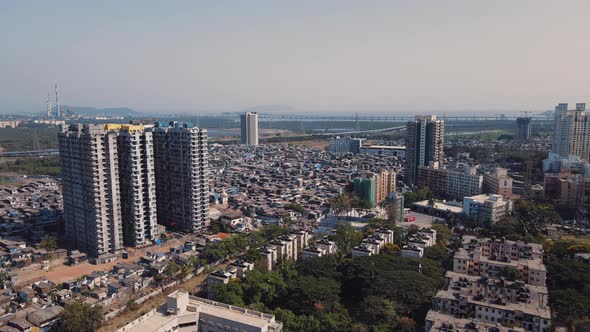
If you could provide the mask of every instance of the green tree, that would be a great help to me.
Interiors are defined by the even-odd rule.
[[[322,277],[306,276],[301,276],[291,281],[288,286],[288,294],[286,304],[287,307],[297,313],[307,313],[312,312],[316,309],[329,309],[340,301],[340,284],[336,281],[332,279]]]
[[[505,267],[505,268],[501,270],[499,275],[509,281],[513,281],[521,279],[521,273],[516,268],[512,267]]]
[[[437,243],[441,245],[446,245],[451,235],[451,231],[448,226],[447,226],[443,224],[436,224],[432,225],[432,227],[436,232]]]
[[[348,254],[352,249],[353,247],[359,245],[364,235],[360,232],[355,231],[353,227],[349,223],[341,222],[336,225],[336,231],[333,239],[336,243],[338,250],[344,254]]]
[[[63,324],[62,326],[65,332],[94,331],[101,325],[103,316],[101,306],[95,306],[93,307],[88,304],[79,302],[75,302],[67,303],[64,308],[63,315]]]
[[[175,275],[181,270],[181,266],[180,266],[175,262],[173,261],[169,261],[164,270],[163,274],[168,277],[171,277]]]
[[[420,188],[417,193],[417,199],[421,201],[422,200],[429,200],[433,198],[433,194],[431,188],[428,186],[424,186]]]
[[[395,256],[396,255],[400,252],[400,246],[394,243],[386,243],[381,251],[382,254],[391,255]]]
[[[441,246],[431,246],[433,247],[429,247],[425,248],[424,253],[424,258],[431,259],[431,260],[441,262],[441,263],[446,262],[450,259],[451,255],[450,254],[446,248]]]
[[[345,212],[349,213],[352,206],[351,205],[351,195],[348,191],[337,196],[333,197],[330,201],[331,206],[335,209],[337,213]]]
[[[51,236],[47,236],[46,238],[42,240],[39,244],[39,248],[49,250],[54,250],[58,248],[58,242],[56,237]]]
[[[230,281],[229,283],[225,284],[220,283],[213,286],[214,288],[215,300],[219,302],[243,307],[245,304],[243,300],[244,293],[242,287],[240,283],[236,281]]]
[[[356,315],[358,320],[370,326],[373,331],[394,331],[397,324],[397,316],[394,305],[392,301],[382,296],[368,295],[359,305],[358,314]]]
[[[289,203],[285,205],[285,208],[291,210],[301,213],[305,212],[304,211],[304,209],[302,205],[297,203]]]
[[[286,293],[287,285],[280,274],[275,271],[271,271],[263,272],[255,270],[247,272],[241,285],[243,289],[245,303],[249,304],[259,302],[263,303],[268,306],[272,306],[275,302],[277,300],[283,297]]]
[[[408,192],[404,194],[404,207],[408,208],[411,207],[412,204],[420,200],[418,194],[417,194],[413,192]]]

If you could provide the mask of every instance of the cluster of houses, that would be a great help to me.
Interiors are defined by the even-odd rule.
[[[32,243],[38,243],[46,236],[49,230],[59,224],[62,219],[63,202],[60,185],[58,181],[49,177],[43,177],[39,178],[21,178],[15,179],[19,183],[14,185],[0,185],[0,235],[3,239],[8,237],[25,239]]]
[[[407,237],[407,244],[401,248],[401,256],[404,257],[422,258],[424,254],[424,250],[428,247],[434,246],[436,243],[436,230],[429,228],[423,228],[416,231],[418,232]]]
[[[232,145],[212,145],[209,163],[211,170],[211,188],[210,199],[212,206],[211,219],[221,218],[233,229],[239,231],[254,227],[259,223],[271,223],[288,219],[313,223],[319,222],[329,214],[331,209],[330,199],[340,194],[358,172],[369,171],[377,171],[383,168],[390,169],[400,169],[401,161],[395,158],[385,158],[378,156],[361,156],[349,154],[337,155],[309,147],[264,145],[260,146]]]
[[[376,230],[374,234],[362,240],[361,244],[357,246],[352,249],[352,257],[354,257],[378,255],[384,246],[389,243],[394,243],[394,231],[385,228],[381,228]]]

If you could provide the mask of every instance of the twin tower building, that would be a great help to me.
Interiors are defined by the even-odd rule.
[[[69,244],[99,261],[123,250],[125,246],[139,247],[153,243],[159,238],[158,223],[186,231],[196,232],[208,226],[208,159],[206,130],[175,122],[164,125],[133,125],[111,124],[99,125],[77,124],[62,127],[59,137],[59,148],[62,166],[65,234]]]

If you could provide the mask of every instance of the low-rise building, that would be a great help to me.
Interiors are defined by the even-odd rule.
[[[483,181],[483,176],[478,174],[477,173],[477,167],[466,166],[462,169],[447,170],[447,189],[444,196],[450,198],[462,201],[463,197],[478,195],[482,193]]]
[[[484,194],[464,198],[463,203],[463,210],[466,215],[474,218],[479,225],[489,225],[498,221],[503,217],[510,214],[513,208],[513,202],[510,200],[504,199],[502,195],[496,194],[489,195]]]
[[[151,331],[156,332],[181,331],[214,331],[247,332],[282,332],[282,323],[277,321],[273,315],[209,300],[192,296],[185,292],[176,291],[168,296],[166,304],[159,308],[151,311],[120,329],[116,332],[140,332]]]
[[[207,276],[207,294],[208,298],[215,298],[215,285],[220,284],[228,284],[231,279],[235,279],[237,276],[237,270],[231,270],[218,270],[212,273]]]
[[[419,246],[409,245],[403,245],[401,249],[401,256],[403,257],[418,258],[422,258],[424,254],[424,248]]]
[[[508,170],[504,168],[496,168],[494,172],[486,173],[483,179],[483,192],[489,194],[498,194],[502,196],[507,199],[511,199],[513,196],[513,179],[508,176]]]
[[[376,145],[364,144],[360,147],[359,154],[375,155],[384,156],[405,157],[406,146]]]
[[[542,245],[538,244],[494,238],[477,238],[473,236],[464,235],[463,238],[463,246],[455,253],[454,257],[453,272],[479,276],[499,276],[501,272],[507,268],[512,268],[519,271],[519,279],[531,285],[540,286],[545,286],[546,282],[547,272],[546,268],[543,263],[543,250]]]
[[[352,257],[367,256],[375,255],[379,254],[382,248],[388,243],[394,243],[394,235],[393,231],[385,228],[380,228],[372,235],[362,240],[361,244],[357,246],[352,249]]]
[[[330,140],[329,151],[333,153],[349,153],[358,154],[363,143],[366,140],[362,138],[349,138],[351,137],[346,138],[337,136],[336,138]]]
[[[438,291],[432,302],[432,309],[428,312],[425,323],[426,331],[521,331],[548,332],[551,327],[551,314],[548,303],[548,291],[545,285],[546,271],[542,261],[543,250],[541,245],[493,238],[479,238],[465,235],[463,239],[463,245],[455,252],[453,271],[447,271],[444,288]],[[496,325],[495,329],[490,327]]]

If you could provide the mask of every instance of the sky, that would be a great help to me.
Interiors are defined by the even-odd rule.
[[[56,81],[60,85],[60,104],[80,106],[109,107],[123,106],[146,112],[204,112],[237,111],[260,105],[284,105],[303,111],[343,113],[352,111],[381,113],[439,111],[453,112],[536,111],[551,109],[559,102],[589,102],[590,82],[590,1],[518,0],[475,1],[471,0],[409,0],[405,1],[337,0],[152,1],[148,0],[40,1],[0,1],[0,112],[39,112],[44,110],[47,96]]]

